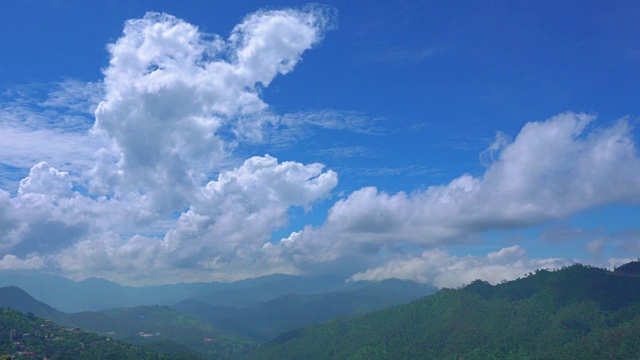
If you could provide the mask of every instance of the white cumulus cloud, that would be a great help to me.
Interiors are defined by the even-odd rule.
[[[17,270],[38,269],[43,268],[45,265],[44,261],[40,258],[36,256],[28,257],[24,259],[21,259],[13,255],[5,255],[0,261],[0,269],[5,270]]]
[[[431,284],[438,287],[457,287],[479,279],[495,284],[505,280],[514,280],[538,269],[554,269],[571,264],[575,261],[556,258],[540,259],[528,259],[525,250],[515,245],[483,256],[471,256],[459,257],[451,255],[445,250],[438,249],[428,250],[419,255],[396,259],[390,261],[384,265],[355,274],[350,279],[355,281],[364,280],[381,280],[389,278],[398,278]]]
[[[0,247],[4,253],[3,267],[49,266],[80,277],[99,274],[110,277],[160,280],[165,273],[203,269],[211,278],[211,269],[233,261],[245,264],[253,262],[251,255],[270,239],[271,232],[287,223],[289,207],[310,208],[317,200],[326,198],[337,183],[337,175],[321,165],[282,161],[267,155],[248,158],[242,165],[229,169],[236,160],[230,156],[240,140],[258,134],[269,115],[260,93],[279,75],[291,72],[307,50],[319,42],[334,22],[332,8],[310,5],[301,10],[262,10],[248,16],[232,30],[228,39],[202,32],[195,26],[168,14],[148,13],[141,19],[127,20],[122,36],[107,47],[111,56],[102,83],[84,85],[74,80],[59,84],[43,101],[27,104],[19,103],[0,109],[3,120],[0,130],[1,148],[8,151],[0,160],[10,166],[31,168],[14,195],[0,190]],[[68,122],[96,109],[94,126]],[[61,114],[59,121],[46,117],[51,114]],[[264,270],[248,271],[248,277]],[[11,154],[22,154],[18,162]]]
[[[464,242],[488,230],[523,228],[567,217],[584,210],[612,203],[637,204],[640,200],[640,163],[629,125],[623,119],[612,126],[598,126],[594,116],[578,113],[563,113],[544,121],[528,122],[512,140],[501,133],[480,158],[487,167],[482,175],[463,174],[445,184],[409,192],[388,193],[366,186],[334,202],[323,225],[305,227],[272,244],[272,232],[288,225],[291,208],[309,209],[330,196],[338,182],[338,174],[317,163],[306,164],[265,155],[239,159],[234,156],[236,148],[255,141],[271,144],[303,139],[314,128],[374,135],[385,134],[378,118],[351,111],[320,110],[288,114],[272,114],[261,94],[280,75],[291,73],[302,60],[303,54],[321,41],[334,22],[333,9],[313,5],[300,10],[263,10],[249,15],[233,28],[228,38],[202,32],[199,28],[169,14],[152,13],[126,22],[121,36],[108,46],[109,62],[103,71],[104,81],[86,84],[71,80],[58,84],[43,101],[19,102],[0,106],[0,164],[24,171],[10,191],[0,190],[0,268],[24,269],[48,268],[78,277],[101,276],[131,283],[226,279],[277,272],[299,273],[323,268],[348,270],[354,280],[400,277],[449,287],[481,277],[492,282],[521,275],[538,267],[555,267],[568,263],[558,259],[528,259],[523,249],[513,246],[482,257],[457,257],[435,247]],[[427,250],[418,255],[406,255],[407,248]],[[343,147],[341,152],[362,153],[358,147]],[[595,242],[591,251],[601,251]]]
[[[260,87],[268,86],[277,75],[289,73],[300,60],[302,53],[320,40],[332,21],[323,7],[308,7],[306,11],[284,10],[260,11],[249,16],[234,28],[228,40],[201,32],[194,26],[167,14],[149,13],[143,18],[127,21],[122,37],[108,47],[111,54],[110,66],[104,71],[105,99],[98,105],[93,132],[102,134],[112,140],[114,146],[102,151],[113,155],[103,154],[91,173],[100,175],[91,182],[91,189],[108,195],[117,191],[143,191],[157,201],[156,205],[173,210],[184,208],[208,174],[219,169],[221,160],[227,156],[236,142],[220,136],[222,130],[234,129],[239,137],[259,131],[262,121],[259,114],[268,107],[260,97]]]
[[[324,225],[316,227],[307,227],[279,244],[282,255],[299,264],[339,261],[344,255],[359,252],[363,254],[372,253],[409,243],[420,246],[439,246],[464,241],[476,234],[489,230],[523,228],[566,217],[583,210],[611,203],[636,204],[640,201],[640,162],[629,125],[624,119],[609,127],[596,127],[594,116],[577,113],[563,113],[547,120],[527,123],[512,142],[507,143],[504,136],[498,135],[499,145],[491,145],[493,161],[482,176],[463,175],[444,185],[432,186],[420,192],[388,194],[370,186],[356,191],[332,205]]]

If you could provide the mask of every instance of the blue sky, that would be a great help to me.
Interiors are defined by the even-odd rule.
[[[4,55],[0,64],[0,268],[52,272],[75,278],[98,276],[129,284],[230,280],[279,272],[310,275],[333,273],[353,279],[407,278],[440,286],[455,286],[481,277],[493,282],[516,277],[540,267],[558,267],[577,261],[608,267],[639,257],[640,163],[637,152],[640,63],[640,7],[632,1],[446,2],[333,2],[311,5],[301,2],[134,2],[26,1],[0,4],[0,36]]]

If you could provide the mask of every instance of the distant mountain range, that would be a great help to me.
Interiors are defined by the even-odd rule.
[[[253,304],[241,308],[221,305],[215,305],[202,301],[193,299],[182,301],[172,307],[200,319],[206,319],[222,328],[236,332],[260,341],[268,340],[285,331],[323,322],[334,318],[359,314],[407,303],[418,298],[435,293],[435,289],[429,286],[417,284],[413,282],[394,279],[378,282],[359,282],[349,284],[341,290],[321,294],[305,295],[291,294],[274,299]]]
[[[332,289],[340,289],[328,293],[303,295],[291,294],[241,307],[215,304],[196,299],[183,300],[171,306],[149,305],[70,313],[60,311],[36,299],[20,288],[13,286],[0,288],[0,307],[7,307],[26,313],[31,313],[68,327],[76,327],[167,353],[182,353],[189,351],[208,358],[229,357],[246,351],[261,342],[272,338],[285,331],[343,316],[358,314],[404,303],[436,292],[433,287],[406,281],[390,280],[379,282],[338,282],[325,278],[320,285],[321,289],[333,283]],[[226,288],[229,292],[212,298],[212,302],[236,298],[240,304],[265,298],[270,298],[280,293],[295,290],[311,291],[312,287],[299,278],[287,276],[271,276],[236,283],[224,284],[185,284],[147,288],[159,294],[172,289],[179,289],[172,296],[179,298],[179,294],[193,294],[183,289],[201,289],[220,291],[216,287]],[[57,290],[55,298],[91,297],[92,293],[82,293],[98,287],[97,291],[104,296],[103,304],[114,303],[116,295],[139,290],[96,279],[77,283],[52,277],[72,290],[73,294],[64,294]],[[44,276],[29,278],[34,284]],[[116,291],[108,293],[101,285]],[[168,301],[168,296],[161,301]],[[201,291],[202,298],[206,293]]]
[[[241,306],[217,304],[194,298],[178,301],[172,307],[153,305],[119,308],[94,312],[65,313],[35,299],[17,287],[0,288],[0,306],[38,315],[70,327],[77,327],[153,349],[169,355],[154,355],[148,352],[145,356],[202,357],[208,359],[230,358],[249,359],[566,359],[640,359],[640,262],[631,262],[611,271],[577,264],[557,271],[540,270],[521,279],[494,285],[478,280],[460,289],[443,289],[430,296],[422,297],[423,293],[434,289],[418,284],[396,280],[376,282],[342,283],[330,291],[313,294],[290,294]],[[256,298],[264,298],[285,290],[289,281],[304,287],[292,277],[268,277],[227,285],[232,297],[254,293]],[[404,305],[398,305],[415,298],[419,299]],[[273,283],[276,289],[267,290]]]
[[[292,294],[303,295],[319,294],[337,291],[347,291],[361,287],[366,287],[376,282],[346,282],[341,278],[328,276],[320,277],[308,277],[277,274],[228,283],[188,283],[139,287],[123,286],[105,279],[91,278],[77,282],[63,277],[37,273],[33,274],[6,270],[0,272],[0,286],[18,286],[36,298],[62,311],[68,312],[95,311],[113,308],[146,305],[172,305],[184,300],[194,299],[217,305],[224,305],[242,307]],[[436,288],[415,284],[422,296],[435,292]]]

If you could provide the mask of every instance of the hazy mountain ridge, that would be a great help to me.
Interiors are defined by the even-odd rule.
[[[240,308],[234,307],[215,305],[192,299],[180,302],[174,308],[199,318],[204,318],[223,328],[229,329],[261,341],[267,340],[276,336],[282,332],[309,325],[323,322],[337,317],[360,314],[371,311],[407,303],[418,298],[433,294],[437,290],[430,286],[394,279],[377,282],[365,282],[347,283],[341,290],[320,294],[306,295],[292,294]]]
[[[104,333],[120,333],[122,339],[168,352],[183,352],[187,348],[209,358],[240,357],[251,359],[324,359],[333,358],[356,359],[380,359],[415,358],[448,359],[459,357],[466,359],[514,358],[541,359],[630,359],[640,353],[640,262],[631,262],[611,271],[583,265],[573,265],[556,271],[540,270],[523,278],[495,285],[478,280],[458,289],[443,289],[434,294],[406,304],[355,316],[340,316],[370,310],[369,306],[381,306],[386,301],[396,301],[415,292],[428,290],[413,283],[391,280],[375,283],[344,283],[338,291],[309,295],[287,295],[241,307],[217,305],[193,299],[180,302],[172,308],[165,306],[145,306],[68,314],[63,313],[32,298],[22,290],[12,287],[0,289],[0,306],[4,303],[22,306],[23,311],[42,312],[67,324]],[[246,352],[258,343],[249,338],[261,341],[285,329],[289,329],[267,342]],[[295,329],[307,322],[322,322],[325,318],[339,317],[321,324]],[[163,334],[178,335],[192,340],[179,341]],[[237,286],[252,292],[249,281]],[[218,345],[223,346],[215,351],[207,352]]]
[[[132,307],[144,305],[172,305],[184,300],[196,299],[219,305],[245,306],[250,304],[269,300],[293,293],[302,295],[329,292],[345,286],[344,279],[330,276],[312,278],[297,276],[277,274],[226,283],[217,282],[209,283],[198,282],[136,287],[122,285],[103,279],[91,278],[76,282],[60,276],[41,274],[34,274],[5,270],[0,272],[0,286],[17,286],[49,305],[66,312],[95,311],[123,307]]]
[[[507,359],[633,359],[640,355],[640,291],[639,264],[631,264],[613,271],[578,265],[551,272],[543,270],[521,279],[493,286],[478,280],[461,289],[444,289],[433,295],[406,305],[346,319],[342,319],[285,333],[251,352],[247,359],[326,359],[330,358],[353,359],[415,359],[419,358],[440,359]]]
[[[36,298],[62,311],[69,312],[75,312],[91,310],[99,310],[113,307],[134,306],[141,301],[134,292],[133,288],[120,285],[110,281],[102,279],[92,278],[77,282],[64,277],[54,275],[5,270],[0,272],[0,286],[17,286]]]
[[[46,304],[37,300],[22,289],[14,286],[0,288],[0,307],[10,308],[23,313],[28,313],[30,312],[40,317],[50,319],[61,319],[65,314]]]
[[[74,313],[65,313],[35,299],[25,291],[16,287],[0,288],[0,306],[10,307],[26,313],[30,312],[69,327],[76,327],[166,352],[182,352],[187,349],[206,357],[226,357],[243,352],[256,345],[258,341],[266,341],[285,331],[343,316],[356,314],[401,304],[436,292],[433,287],[408,281],[392,280],[377,282],[336,282],[330,279],[318,288],[322,289],[327,283],[340,290],[319,294],[291,294],[241,307],[218,305],[195,299],[184,300],[171,307],[155,305],[116,308],[98,311],[85,311]],[[283,276],[273,276],[224,285],[239,290],[230,296],[242,295],[246,299],[258,299],[301,286],[308,279]],[[107,284],[107,290],[101,292],[105,297],[109,287],[123,288],[118,285],[98,279],[88,279],[80,284]],[[302,288],[310,291],[313,287],[308,283]],[[184,288],[191,284],[180,284]],[[275,284],[271,289],[263,290]]]

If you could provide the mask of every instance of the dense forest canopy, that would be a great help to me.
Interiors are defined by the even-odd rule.
[[[320,325],[285,333],[252,352],[248,359],[456,359],[634,359],[640,355],[640,279],[634,276],[621,275],[620,271],[629,272],[640,264],[636,262],[621,267],[614,272],[588,266],[576,265],[553,271],[542,270],[520,279],[493,286],[479,279],[460,289],[444,289],[433,295],[406,305],[352,318],[336,320]]]

